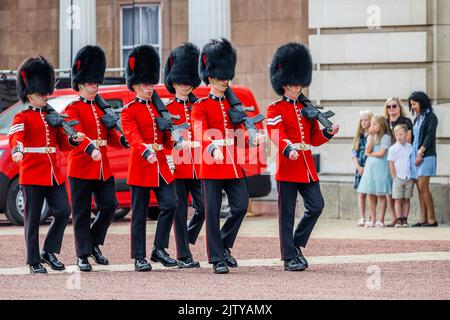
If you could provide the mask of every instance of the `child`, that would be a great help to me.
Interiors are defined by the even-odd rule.
[[[354,187],[357,190],[362,176],[364,171],[364,166],[367,158],[365,154],[365,149],[366,145],[372,118],[374,114],[369,110],[365,110],[360,112],[360,119],[358,123],[357,130],[353,142],[352,159],[356,168],[355,174]],[[357,223],[357,226],[365,226],[366,193],[359,193],[358,202],[360,217]]]
[[[392,198],[395,202],[395,210],[397,217],[395,225],[396,228],[401,227],[408,227],[407,219],[410,207],[410,197],[412,199],[414,182],[411,178],[411,162],[412,148],[411,144],[407,142],[408,132],[407,134],[408,129],[406,125],[400,124],[395,127],[394,130],[395,137],[397,142],[389,149],[388,156],[390,171],[393,178]]]
[[[366,222],[366,227],[384,227],[384,218],[386,211],[386,195],[391,194],[392,185],[387,158],[387,152],[391,144],[391,138],[387,131],[386,119],[382,116],[375,116],[372,120],[371,126],[369,130],[369,136],[365,152],[367,159],[365,165],[364,173],[361,179],[358,189],[358,193],[365,193],[369,195],[369,209],[371,220]],[[379,200],[381,208],[381,217],[379,221],[376,220],[376,207]]]

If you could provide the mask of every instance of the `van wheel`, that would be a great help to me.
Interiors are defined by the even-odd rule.
[[[24,225],[24,218],[25,204],[23,194],[20,188],[18,177],[11,182],[7,192],[6,211],[5,213],[7,218],[12,224],[17,225]],[[41,213],[40,223],[44,223],[49,215],[49,210],[48,205],[46,201],[45,200]]]

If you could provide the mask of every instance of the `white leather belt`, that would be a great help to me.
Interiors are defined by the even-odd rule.
[[[56,153],[56,147],[26,147],[23,149],[24,153],[39,153],[43,154],[50,153]]]
[[[99,139],[95,140],[91,140],[91,144],[92,144],[96,147],[107,146],[107,140],[104,140]]]
[[[217,146],[227,146],[234,145],[234,139],[228,138],[230,139],[223,139],[213,140],[213,144]]]
[[[155,143],[153,144],[144,144],[147,148],[152,149],[154,151],[159,151],[163,150],[163,146],[164,145]]]
[[[303,143],[293,143],[289,145],[291,146],[290,147],[296,150],[300,150],[305,151],[311,150],[311,145]]]

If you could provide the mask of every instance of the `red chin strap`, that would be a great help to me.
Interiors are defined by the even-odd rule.
[[[129,60],[129,66],[131,71],[134,71],[135,67],[135,57],[130,57]]]
[[[77,70],[80,70],[81,64],[81,60],[77,60]]]
[[[170,55],[169,60],[169,69],[171,69],[174,63],[174,59],[172,55]]]
[[[203,53],[202,56],[203,63],[204,63],[206,67],[207,65],[207,61],[208,63],[207,58],[207,57],[205,53]]]

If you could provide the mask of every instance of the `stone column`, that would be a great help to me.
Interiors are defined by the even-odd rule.
[[[230,39],[231,34],[230,29],[230,0],[189,0],[189,40],[198,46],[201,47],[211,39],[214,38],[224,37]]]
[[[96,0],[60,0],[60,25],[59,44],[60,48],[59,61],[59,68],[63,69],[70,68],[72,63],[71,59],[75,56],[78,50],[82,47],[89,44],[96,44]],[[71,28],[74,31],[71,38]],[[71,7],[71,2],[74,5]]]
[[[450,93],[449,89],[450,83],[450,44],[449,40],[450,34],[450,5],[449,1],[433,0],[433,34],[434,38],[433,53],[434,53],[433,60],[434,75],[433,80],[433,98],[437,104],[447,103],[450,102]]]

